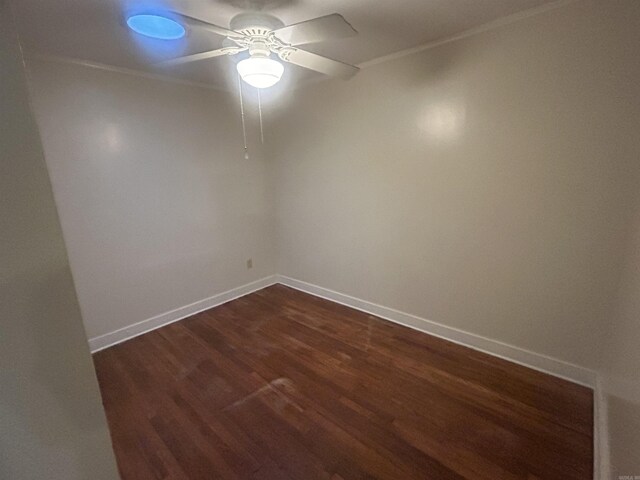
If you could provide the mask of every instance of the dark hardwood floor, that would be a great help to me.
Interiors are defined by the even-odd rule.
[[[588,389],[279,285],[274,286],[94,354],[94,359],[122,479],[216,479],[349,480],[354,479],[583,480],[592,478],[592,392]]]

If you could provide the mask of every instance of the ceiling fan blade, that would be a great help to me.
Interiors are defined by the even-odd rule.
[[[156,63],[155,65],[164,67],[167,66],[174,66],[183,64],[207,59],[225,55],[232,55],[247,49],[243,48],[224,47],[220,49],[203,52],[190,55],[183,56]]]
[[[299,45],[318,42],[327,40],[344,38],[357,35],[357,31],[346,21],[342,15],[336,13],[287,26],[274,31],[274,34],[282,41],[291,45]]]
[[[238,32],[206,22],[177,12],[171,12],[183,21],[183,23],[191,27],[202,28],[200,29],[206,30],[221,36],[232,38],[244,38],[243,34]]]
[[[290,63],[309,69],[331,76],[348,79],[354,75],[359,71],[358,67],[341,62],[306,51],[296,48],[288,52],[282,59]]]

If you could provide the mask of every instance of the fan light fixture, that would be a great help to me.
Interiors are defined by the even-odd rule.
[[[179,23],[169,18],[157,15],[147,14],[139,14],[128,17],[127,22],[128,27],[135,32],[148,37],[165,40],[176,40],[185,36],[186,32],[185,28]]]
[[[279,62],[268,57],[252,56],[237,63],[237,70],[243,81],[256,88],[262,89],[271,87],[279,82],[284,72],[284,66]]]

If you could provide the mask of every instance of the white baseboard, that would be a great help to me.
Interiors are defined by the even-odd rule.
[[[594,480],[610,480],[611,476],[608,423],[608,415],[607,398],[602,377],[598,374],[594,390]]]
[[[272,275],[250,283],[176,309],[139,322],[106,334],[89,339],[89,344],[91,352],[93,353],[130,339],[158,328],[201,312],[277,283],[277,275]]]
[[[159,315],[103,335],[89,339],[90,348],[93,353],[163,326],[185,318],[277,283],[285,285],[296,289],[379,317],[495,356],[592,388],[596,387],[596,374],[591,370],[550,357],[428,320],[423,318],[366,301],[282,275],[273,275]]]
[[[443,325],[423,318],[353,297],[305,282],[281,275],[277,275],[277,282],[290,287],[382,318],[437,337],[540,371],[593,389],[595,385],[596,375],[594,371],[560,360],[461,330]]]

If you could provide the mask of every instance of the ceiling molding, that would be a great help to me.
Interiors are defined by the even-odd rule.
[[[558,0],[558,1],[546,4],[506,16],[451,36],[406,49],[370,60],[356,65],[360,68],[363,69],[398,59],[442,45],[486,32],[553,10],[554,10],[582,0]]]
[[[360,69],[364,69],[392,61],[443,45],[483,33],[539,15],[580,1],[582,0],[557,0],[557,1],[512,14],[492,21],[451,36],[385,55],[361,63],[357,65]],[[121,67],[75,58],[43,54],[35,52],[25,52],[25,61],[36,60],[81,66],[94,69],[183,85],[229,93],[229,89],[222,86],[178,78],[167,74],[152,73],[140,70]],[[291,86],[291,90],[295,90],[320,83],[331,78],[319,75],[316,77],[308,79]]]
[[[211,84],[182,79],[168,75],[147,72],[139,70],[122,67],[118,67],[106,64],[74,58],[42,54],[34,52],[25,52],[25,59],[28,65],[30,60],[34,60],[57,63],[80,66],[104,71],[123,74],[138,77],[194,87],[202,88],[224,92],[229,92],[225,88]]]

